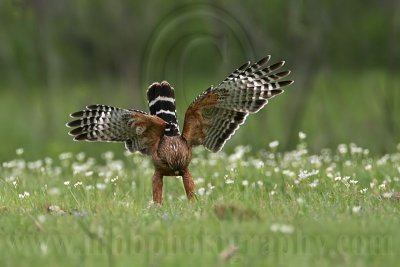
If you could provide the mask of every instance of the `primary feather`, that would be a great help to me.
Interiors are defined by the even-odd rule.
[[[91,141],[118,142],[124,142],[126,147],[130,151],[140,151],[147,154],[151,148],[163,134],[165,127],[165,122],[140,110],[129,110],[103,105],[91,105],[82,110],[69,115],[76,120],[67,123],[67,127],[75,128],[68,133],[73,136],[76,141],[82,140]]]
[[[189,107],[185,115],[185,120],[183,130],[183,136],[193,145],[197,145],[201,144],[213,152],[219,151],[235,132],[245,121],[248,115],[257,112],[267,104],[269,99],[283,92],[282,87],[289,85],[294,81],[281,81],[279,80],[289,75],[291,71],[284,71],[273,73],[284,65],[284,61],[268,66],[266,66],[271,56],[268,56],[253,64],[247,63],[236,70],[230,75],[218,86],[209,88],[196,98]]]

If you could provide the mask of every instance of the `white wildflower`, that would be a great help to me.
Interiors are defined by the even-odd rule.
[[[225,183],[228,184],[233,184],[234,182],[235,181],[229,178],[225,180]]]
[[[83,182],[79,181],[75,183],[74,186],[75,188],[79,186],[82,186],[82,183]]]
[[[272,150],[273,149],[279,146],[279,141],[276,140],[271,142],[270,141],[269,146]]]
[[[24,149],[23,148],[20,148],[16,149],[16,154],[19,156],[23,154],[24,153]]]
[[[87,185],[86,187],[85,185],[85,190],[88,191],[95,189],[94,188],[94,186],[92,185]]]
[[[369,188],[364,188],[360,190],[360,193],[366,193],[368,189]]]
[[[86,155],[85,154],[84,152],[81,152],[76,155],[76,159],[79,161],[83,161],[84,160]]]
[[[102,183],[96,183],[96,187],[98,190],[102,190],[106,189],[106,184]]]
[[[365,170],[369,171],[370,170],[372,169],[372,165],[370,164],[369,164],[365,166]]]
[[[306,201],[302,198],[300,197],[296,199],[296,201],[298,204],[302,204]]]
[[[202,187],[198,189],[198,193],[200,196],[204,195],[205,191],[205,189],[206,188]]]
[[[28,164],[27,164],[29,169],[32,170],[36,170],[40,169],[43,165],[43,161],[42,160],[38,160],[33,162],[28,162]]]
[[[385,198],[391,198],[393,194],[392,192],[386,192],[382,194],[382,197]]]
[[[282,171],[282,175],[283,174],[289,177],[295,177],[296,176],[295,172],[294,172],[290,170],[286,170],[286,169]]]
[[[357,184],[359,182],[356,180],[349,180],[349,183],[353,184]]]
[[[317,175],[319,172],[319,170],[313,169],[313,170],[309,172],[310,171],[304,170],[300,170],[300,171],[297,178],[294,182],[296,184],[298,184],[303,180],[309,177]]]
[[[197,184],[195,185],[200,184],[204,182],[204,178],[200,177],[196,179],[195,178],[194,183]]]
[[[302,140],[304,140],[306,138],[306,134],[304,132],[300,131],[298,135],[299,135],[299,139]]]
[[[299,174],[298,175],[298,179],[304,180],[303,179],[319,174],[319,170],[314,169],[309,172],[306,170],[300,170]]]
[[[294,232],[294,227],[292,225],[282,224],[278,224],[276,223],[271,225],[270,230],[273,232],[279,232],[285,234],[290,234]]]
[[[256,169],[262,169],[260,168],[264,167],[264,163],[263,161],[258,159],[255,159],[251,161],[251,162]]]
[[[212,190],[216,187],[214,186],[210,183],[208,183],[207,186],[209,190]]]
[[[45,157],[45,159],[44,160],[46,165],[49,166],[53,164],[53,159],[49,157]]]
[[[124,162],[120,160],[116,160],[112,161],[108,163],[108,167],[109,167],[111,171],[122,171],[124,168]]]
[[[42,214],[40,216],[39,214],[37,218],[38,222],[40,222],[42,225],[46,220],[46,216]]]
[[[308,185],[312,188],[313,188],[317,187],[319,183],[319,181],[320,180],[316,179]]]
[[[385,155],[381,158],[377,160],[377,165],[381,166],[382,165],[386,164],[390,157],[387,153],[386,155]]]
[[[111,161],[114,157],[114,153],[112,151],[108,151],[102,154],[103,159],[107,160],[105,161]]]
[[[21,193],[18,195],[20,199],[22,199],[26,198],[30,196],[30,193],[26,191],[22,192],[24,193]]]
[[[348,151],[347,146],[344,144],[339,144],[338,149],[339,153],[342,154],[346,154]]]
[[[67,186],[71,185],[70,184],[70,181],[64,181],[64,185]]]
[[[322,164],[320,157],[316,155],[312,155],[310,158],[311,165],[312,164],[316,166],[314,167],[320,168]]]
[[[249,184],[248,180],[243,180],[242,183],[243,186],[247,187]]]
[[[352,208],[352,212],[355,213],[359,213],[361,209],[361,206],[353,206]]]
[[[41,244],[40,242],[40,250],[43,255],[46,255],[48,252],[48,248],[47,244],[42,242]]]
[[[59,159],[62,160],[66,160],[71,158],[72,157],[72,153],[68,152],[63,152],[65,153],[61,153],[59,156]]]
[[[294,229],[294,227],[290,225],[282,224],[284,225],[281,225],[280,229],[281,233],[285,234],[289,234],[293,233]]]
[[[326,168],[326,172],[333,172],[335,167],[337,166],[334,165],[332,166],[328,166],[330,167]]]
[[[246,146],[237,146],[235,149],[234,153],[230,155],[228,159],[230,162],[234,162],[242,159],[245,153],[248,153],[250,151],[250,147]]]
[[[363,153],[363,149],[362,148],[357,146],[356,144],[352,143],[350,145],[350,152],[352,155],[359,154]]]

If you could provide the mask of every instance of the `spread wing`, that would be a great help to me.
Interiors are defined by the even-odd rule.
[[[186,111],[183,130],[183,136],[191,146],[202,145],[214,152],[220,151],[226,142],[245,121],[248,115],[257,112],[266,105],[269,99],[283,92],[282,87],[289,85],[294,82],[290,80],[279,81],[290,74],[290,71],[275,72],[284,65],[284,61],[268,66],[266,66],[271,56],[267,56],[256,63],[252,65],[248,62],[236,70],[230,75],[220,84],[216,87],[211,87],[198,96],[191,104]]]
[[[160,117],[149,115],[142,111],[122,109],[104,105],[90,105],[83,110],[71,114],[70,116],[76,119],[66,124],[69,127],[75,128],[68,133],[73,136],[75,140],[114,142],[125,142],[126,148],[130,151],[140,151],[147,154],[151,153],[152,148],[156,145],[160,138],[164,133],[166,123]]]

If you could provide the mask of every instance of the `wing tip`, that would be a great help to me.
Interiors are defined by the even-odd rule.
[[[240,66],[240,67],[236,70],[243,71],[249,67],[251,63],[252,62],[248,61],[247,62]]]
[[[80,111],[74,112],[68,115],[72,118],[79,118],[83,116],[84,115],[84,111],[82,110]]]
[[[79,133],[81,134],[74,135],[74,136],[73,140],[76,141],[88,141],[89,139],[87,138],[87,134],[85,133]]]
[[[281,87],[286,86],[288,86],[294,83],[294,80],[288,80],[286,81],[282,81],[281,84],[282,84]]]
[[[261,66],[260,67],[264,65],[268,62],[269,62],[269,61],[271,57],[271,55],[268,55],[264,57],[257,62],[257,65]]]
[[[286,61],[282,60],[283,61],[280,61],[274,64],[270,67],[272,70],[276,70],[276,69],[280,68],[285,65]]]

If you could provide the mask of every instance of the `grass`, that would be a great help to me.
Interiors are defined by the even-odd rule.
[[[246,147],[237,147],[232,154],[210,154],[201,149],[196,150],[191,169],[196,181],[198,200],[192,203],[187,203],[180,179],[173,177],[165,177],[163,206],[151,205],[151,178],[153,170],[149,159],[136,154],[119,157],[108,151],[96,160],[83,154],[61,153],[59,157],[28,161],[24,160],[24,151],[19,148],[15,159],[2,163],[0,181],[0,266],[9,266],[228,266],[394,266],[400,259],[399,199],[400,183],[400,148],[391,154],[380,156],[370,155],[369,150],[355,145],[339,145],[336,150],[326,149],[315,155],[309,154],[304,137],[295,151],[277,152],[276,142],[266,151],[251,151]]]

